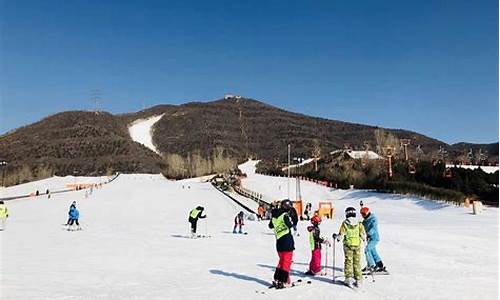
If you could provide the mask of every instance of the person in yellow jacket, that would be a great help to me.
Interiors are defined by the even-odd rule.
[[[352,207],[348,207],[345,211],[346,217],[340,227],[338,235],[334,235],[337,241],[343,240],[343,246],[345,259],[344,262],[344,270],[345,284],[350,287],[359,287],[362,279],[361,265],[360,261],[361,259],[361,242],[366,240],[366,233],[363,224],[356,219],[356,209]],[[353,275],[355,280],[353,285],[352,279]]]
[[[8,217],[9,216],[7,207],[5,205],[3,200],[0,200],[0,230],[4,230],[5,228],[6,220]]]

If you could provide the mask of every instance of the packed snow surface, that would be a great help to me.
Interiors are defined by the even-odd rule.
[[[156,147],[153,143],[152,136],[152,127],[156,122],[160,120],[163,115],[157,115],[159,116],[154,116],[147,119],[140,119],[133,122],[129,127],[129,132],[132,139],[137,142],[142,144],[156,153],[160,154]]]
[[[328,237],[338,230],[345,207],[352,206],[359,208],[360,199],[378,216],[381,241],[377,249],[392,275],[365,278],[362,289],[355,291],[331,283],[332,269],[332,248],[328,248],[329,258],[328,277],[311,277],[312,284],[283,290],[268,290],[277,260],[274,237],[266,222],[246,221],[245,226],[248,235],[231,234],[234,217],[241,208],[209,184],[197,181],[168,181],[160,175],[120,175],[115,181],[96,190],[86,199],[83,191],[52,195],[51,199],[41,197],[7,201],[10,214],[5,231],[0,231],[1,255],[1,299],[282,299],[498,299],[498,209],[489,207],[480,215],[472,215],[470,209],[431,202],[413,197],[379,194],[358,190],[340,191],[309,183],[302,185],[303,198],[315,206],[318,201],[332,201],[336,209],[335,220],[324,220],[321,226],[323,236]],[[252,172],[256,162],[251,161],[242,166],[249,177],[242,184],[280,198],[287,179],[259,175]],[[291,279],[303,278],[310,258],[307,230],[308,222],[299,222],[299,237],[295,238],[296,247]],[[198,233],[211,234],[211,238],[189,239],[188,212],[197,205],[205,206],[207,217],[198,223]],[[80,211],[82,231],[67,232],[62,224],[66,222],[69,205],[75,200]],[[335,274],[342,280],[343,270],[342,247],[336,244]]]

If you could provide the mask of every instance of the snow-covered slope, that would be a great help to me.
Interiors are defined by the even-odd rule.
[[[277,260],[274,237],[265,222],[246,221],[247,235],[232,235],[233,218],[240,208],[208,183],[165,180],[161,175],[122,175],[86,199],[83,191],[61,194],[50,199],[42,198],[7,201],[10,217],[5,231],[0,232],[1,254],[1,299],[274,299],[449,299],[496,299],[498,295],[498,209],[487,207],[482,215],[472,215],[465,208],[443,205],[408,197],[376,194],[363,191],[333,191],[318,185],[303,185],[304,199],[331,199],[339,212],[350,206],[358,207],[360,198],[378,215],[381,234],[379,252],[391,272],[390,276],[377,276],[374,283],[368,277],[358,293],[331,283],[329,277],[314,277],[311,285],[271,292],[266,287],[272,278]],[[294,257],[292,278],[299,278],[306,269],[310,258],[306,222],[300,222]],[[189,231],[187,216],[190,210],[197,205],[205,205],[208,218],[199,222],[197,232],[212,234],[211,238],[193,240],[184,237]],[[285,180],[253,174],[250,167],[244,185],[280,195],[278,187]],[[66,222],[68,207],[73,200],[78,201],[83,231],[67,232],[61,224]],[[321,227],[326,238],[338,229],[343,213],[338,213],[334,220],[325,220]],[[343,262],[341,246],[337,245],[336,274],[342,276]],[[332,258],[330,247],[329,251],[330,275]],[[255,291],[265,291],[264,296]]]
[[[140,119],[133,122],[129,127],[129,132],[132,139],[137,142],[142,144],[156,153],[160,154],[156,147],[153,143],[152,136],[152,127],[156,122],[160,120],[163,115],[157,115],[159,116],[154,116],[147,119]]]
[[[37,189],[41,193],[45,193],[47,189],[52,192],[67,189],[67,185],[74,184],[95,184],[104,183],[108,181],[111,177],[106,176],[96,177],[74,176],[69,176],[61,177],[55,176],[50,178],[49,178],[22,184],[8,188],[0,188],[0,198],[17,196],[28,195],[32,193],[36,193]]]

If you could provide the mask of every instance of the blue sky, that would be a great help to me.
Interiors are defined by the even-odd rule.
[[[102,109],[115,113],[136,111],[147,105],[165,103],[178,104],[190,101],[207,101],[221,98],[225,92],[233,92],[289,110],[326,118],[393,128],[406,128],[451,143],[462,141],[477,142],[498,142],[498,2],[493,0],[465,1],[346,1],[342,0],[308,1],[72,1],[25,1],[3,0],[0,7],[1,37],[1,84],[0,133],[38,120],[50,114],[66,110],[92,109],[90,90],[99,89],[102,94]]]

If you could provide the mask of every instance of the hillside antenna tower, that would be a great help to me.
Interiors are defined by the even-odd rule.
[[[99,111],[99,106],[101,102],[102,98],[102,94],[100,90],[98,89],[94,89],[90,91],[90,100],[92,103],[94,107],[94,112],[98,113]]]

